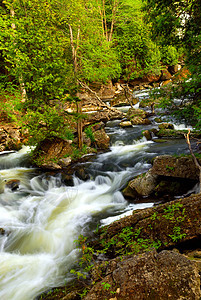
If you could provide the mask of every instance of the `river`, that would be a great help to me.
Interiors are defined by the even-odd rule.
[[[132,204],[127,202],[120,191],[130,178],[148,170],[151,166],[151,158],[161,154],[179,154],[188,150],[184,140],[171,140],[165,143],[158,143],[141,138],[141,131],[158,125],[135,126],[131,128],[123,129],[118,126],[119,121],[112,121],[107,123],[106,130],[111,139],[111,147],[109,152],[101,154],[91,163],[86,163],[85,167],[90,175],[90,179],[85,182],[74,176],[74,186],[65,186],[60,175],[51,176],[47,174],[41,174],[36,170],[28,166],[28,160],[30,148],[26,147],[16,153],[0,153],[0,211],[0,228],[4,229],[6,234],[0,236],[0,300],[32,300],[42,292],[52,287],[63,285],[71,279],[70,271],[79,254],[74,242],[80,234],[89,234],[97,224],[106,225],[122,215],[131,214],[134,209],[149,207],[154,203]],[[13,191],[5,186],[5,182],[13,179],[20,180],[19,190]],[[137,95],[141,97],[146,96],[147,92]]]

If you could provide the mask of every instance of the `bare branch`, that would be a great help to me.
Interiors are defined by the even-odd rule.
[[[190,129],[189,129],[187,134],[184,134],[185,138],[189,148],[191,154],[195,165],[199,170],[200,174],[199,175],[200,186],[200,190],[201,190],[201,166],[198,161],[194,153],[193,152],[191,145],[189,135],[190,137]],[[200,193],[200,191],[198,192]]]

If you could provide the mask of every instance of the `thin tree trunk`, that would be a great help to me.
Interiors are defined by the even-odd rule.
[[[190,135],[190,128],[188,132],[188,133],[184,135],[186,139],[186,141],[187,143],[191,154],[195,165],[199,170],[199,181],[200,185],[199,190],[199,194],[201,191],[201,167],[198,161],[193,152],[190,141],[189,137]]]
[[[20,73],[19,80],[20,87],[22,99],[21,101],[24,102],[27,100],[27,95],[24,82],[23,79],[22,73],[21,75]],[[10,14],[13,19],[15,15],[15,12],[13,6],[12,6],[10,10]],[[14,31],[16,28],[16,26],[14,22],[12,24],[11,22],[11,27]],[[14,45],[16,45],[16,42],[14,42]]]
[[[70,40],[72,52],[73,63],[74,69],[74,73],[77,83],[77,89],[78,91],[79,87],[79,81],[77,78],[78,65],[77,60],[77,52],[79,47],[80,31],[80,26],[78,27],[77,38],[77,43],[76,48],[74,44],[73,33],[72,28],[70,24],[69,23]],[[83,145],[83,140],[82,125],[82,121],[80,117],[80,116],[82,113],[82,101],[76,102],[77,108],[78,119],[77,124],[78,142],[78,146],[80,150],[82,149]],[[78,99],[79,97],[79,92],[77,91],[77,93],[76,95]]]

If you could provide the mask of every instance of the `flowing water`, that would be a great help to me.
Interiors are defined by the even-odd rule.
[[[62,181],[60,176],[51,176],[47,174],[39,174],[37,170],[27,166],[27,162],[29,149],[25,148],[17,153],[1,153],[0,158],[0,228],[5,229],[5,234],[0,236],[0,300],[26,300],[33,299],[42,292],[52,287],[64,284],[71,279],[70,271],[79,254],[74,242],[80,234],[88,234],[98,223],[105,225],[122,216],[130,214],[135,209],[150,207],[154,203],[134,204],[129,204],[124,198],[120,191],[129,179],[151,168],[150,160],[158,154],[179,153],[187,151],[187,146],[183,140],[176,140],[161,144],[141,138],[142,126],[133,126],[132,128],[122,129],[118,126],[118,121],[108,122],[106,129],[111,139],[111,151],[100,155],[91,163],[85,164],[91,177],[88,181],[84,182],[74,176],[74,186],[66,186]],[[18,190],[12,191],[6,186],[6,182],[13,179],[21,180]],[[143,126],[143,129],[153,128],[153,125]]]

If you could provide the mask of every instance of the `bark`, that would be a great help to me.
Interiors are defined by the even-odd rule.
[[[129,103],[132,108],[134,108],[132,102],[133,95],[129,90],[128,84],[127,83],[125,88],[122,84],[119,85],[123,88],[125,96]]]
[[[22,98],[21,101],[24,102],[27,100],[27,95],[25,87],[25,84],[23,80],[23,76],[24,75],[20,74],[19,79],[19,81],[21,93]],[[10,13],[11,17],[14,18],[15,14],[14,8],[12,7],[11,6]],[[14,22],[11,23],[11,27],[14,31],[16,28],[16,26]],[[14,42],[14,45],[16,45],[16,42]]]
[[[189,135],[190,137],[190,128],[188,132],[188,133],[184,135],[186,139],[186,141],[187,143],[191,154],[195,165],[199,170],[199,180],[200,184],[199,193],[201,192],[201,167],[194,153],[193,152],[191,145]]]
[[[79,81],[77,78],[78,65],[77,58],[77,52],[79,48],[80,32],[80,26],[78,26],[77,36],[76,40],[77,42],[75,47],[72,27],[69,23],[70,40],[72,53],[72,57],[74,70],[74,74],[77,81],[77,90],[79,89]],[[82,101],[78,101],[80,102],[77,102],[77,108],[78,120],[77,124],[78,140],[78,146],[80,150],[81,150],[83,146],[83,142],[82,125],[82,121],[80,117],[80,116],[82,113]],[[79,92],[77,91],[77,98],[79,98]]]

